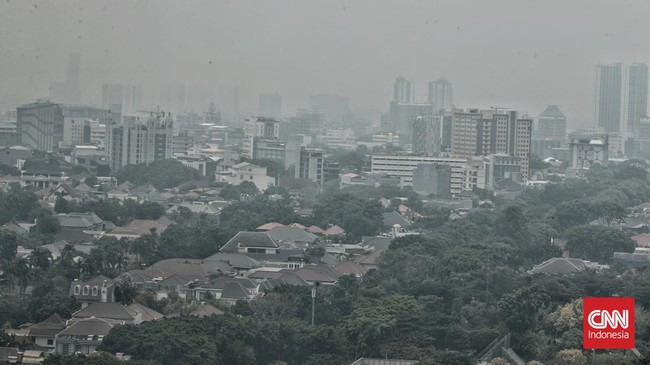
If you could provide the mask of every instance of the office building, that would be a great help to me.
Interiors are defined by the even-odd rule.
[[[207,111],[204,114],[204,123],[207,123],[216,125],[221,126],[222,122],[221,113],[217,110],[214,102],[212,102],[209,106]]]
[[[419,194],[427,196],[433,195],[442,198],[449,198],[451,195],[451,181],[452,171],[450,165],[440,164],[418,164],[413,173],[413,191]]]
[[[120,125],[111,126],[107,134],[106,152],[111,164],[111,170],[116,171],[121,167],[131,164],[139,164],[172,158],[173,154],[173,120],[170,114],[158,113],[151,113],[148,117],[130,116],[124,117],[124,122]]]
[[[412,123],[412,152],[415,154],[434,155],[435,153],[440,152],[440,122],[441,118],[430,114],[428,115],[417,116]]]
[[[81,95],[80,86],[80,53],[72,53],[70,55],[68,65],[66,69],[66,76],[64,81],[52,82],[50,85],[50,100],[54,102],[75,104],[80,102]]]
[[[621,128],[622,83],[623,78],[622,63],[620,63],[598,65],[596,69],[596,98],[595,113],[598,126],[602,128],[607,132],[620,132]]]
[[[637,131],[640,122],[640,118],[648,115],[648,65],[641,63],[634,63],[627,67],[626,105],[627,125],[629,131]]]
[[[299,110],[295,117],[291,117],[280,123],[280,139],[287,142],[291,136],[300,135],[312,135],[317,134],[321,127],[322,121],[322,114],[318,113],[311,113],[305,110]]]
[[[102,108],[111,109],[113,105],[121,105],[121,111],[125,114],[135,112],[141,108],[142,98],[142,92],[140,86],[133,84],[104,84],[102,87]]]
[[[557,105],[550,105],[538,116],[537,133],[537,139],[545,139],[559,141],[566,141],[566,117],[560,110]]]
[[[451,152],[452,136],[452,115],[448,114],[441,115],[441,144],[440,148],[441,152]]]
[[[425,156],[399,155],[395,155],[373,154],[371,164],[371,172],[375,174],[381,174],[399,178],[401,187],[413,185],[413,172],[419,164],[436,164],[449,165],[451,168],[451,194],[458,194],[462,192],[465,187],[465,171],[468,164],[466,158]]]
[[[106,135],[106,124],[102,123],[97,120],[73,117],[64,117],[63,134],[63,143],[70,145],[91,144],[96,146],[101,150],[105,149]]]
[[[263,139],[266,141],[260,144],[260,148],[272,142],[280,142],[279,138],[280,136],[280,122],[277,120],[272,118],[256,117],[246,118],[244,130],[244,138],[242,141],[242,157],[247,158],[254,158],[255,139]]]
[[[515,111],[500,113],[493,111],[483,111],[476,109],[468,110],[454,110],[452,117],[452,139],[451,154],[456,157],[467,158],[474,156],[486,156],[492,154],[504,154],[519,157],[521,162],[521,170],[524,183],[528,180],[531,141],[532,119],[520,119]]]
[[[37,101],[37,102],[21,106],[17,108],[17,133],[21,136],[21,144],[34,150],[49,151],[53,151],[63,139],[63,124],[64,118],[62,105],[46,101]]]
[[[429,82],[428,87],[428,103],[432,105],[434,111],[437,113],[444,111],[449,111],[453,108],[452,99],[452,86],[446,78],[441,78],[436,81]]]
[[[282,97],[277,91],[273,94],[260,94],[259,97],[258,111],[258,115],[264,117],[271,117],[278,118],[282,116]]]
[[[521,181],[521,161],[519,157],[500,154],[485,156],[486,188],[490,190],[494,189],[496,183],[504,179],[511,179],[515,181]]]

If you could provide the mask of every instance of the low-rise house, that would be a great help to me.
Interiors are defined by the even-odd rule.
[[[60,198],[70,202],[80,203],[89,195],[82,192],[70,184],[64,183],[60,184],[53,189],[47,191],[46,195],[43,196],[43,200],[45,200],[53,204]]]
[[[256,230],[261,231],[268,231],[274,228],[279,227],[284,227],[284,225],[280,223],[275,222],[271,222],[262,225],[256,228]]]
[[[383,226],[388,228],[392,227],[396,224],[398,224],[402,227],[408,228],[412,223],[399,213],[395,211],[390,211],[392,212],[387,212],[382,214],[382,218]]]
[[[650,266],[650,248],[646,247],[636,247],[634,253],[622,252],[614,252],[613,258],[615,262],[619,262],[629,267],[636,268],[647,266]]]
[[[267,168],[255,165],[248,162],[241,162],[243,163],[235,164],[225,171],[219,171],[215,174],[217,181],[226,182],[233,185],[238,185],[245,181],[248,181],[252,183],[261,191],[265,191],[267,188],[275,185],[275,178],[267,176]]]
[[[357,277],[362,277],[370,270],[357,262],[351,261],[345,261],[332,268],[343,275],[351,275]]]
[[[219,252],[205,259],[207,261],[213,261],[211,260],[221,261],[226,263],[234,269],[238,271],[249,271],[263,266],[263,263],[252,258],[246,255],[237,253],[229,253]]]
[[[123,238],[134,239],[146,234],[150,234],[153,230],[158,234],[162,234],[174,222],[165,217],[162,217],[157,220],[145,220],[135,219],[125,226],[116,228],[105,235],[119,238],[117,239]]]
[[[379,259],[383,251],[384,250],[376,250],[371,253],[367,255],[356,256],[353,260],[369,270],[378,268],[379,263]]]
[[[265,286],[262,282],[257,282],[245,277],[237,277],[233,278],[225,277],[219,277],[202,284],[197,285],[193,290],[193,299],[201,301],[206,299],[209,295],[227,305],[233,305],[238,301],[242,300],[249,301],[262,293]]]
[[[631,239],[637,243],[635,244],[639,247],[650,247],[650,234],[646,233],[643,233],[632,236]]]
[[[53,261],[61,257],[63,251],[68,244],[72,245],[72,246],[78,253],[88,254],[94,246],[87,244],[72,244],[67,241],[63,240],[58,240],[51,244],[40,246],[40,248],[45,249],[51,253]]]
[[[189,315],[194,316],[201,318],[207,317],[215,315],[224,315],[224,312],[217,308],[209,304],[204,304],[200,306],[200,307],[189,313]]]
[[[29,332],[28,336],[33,343],[41,348],[48,349],[54,349],[55,345],[54,344],[55,338],[57,334],[66,328],[66,320],[61,317],[57,314],[54,314],[46,319],[29,327]]]
[[[106,222],[94,213],[58,213],[56,216],[62,228],[65,229],[83,231],[103,231],[115,228],[115,226],[110,222]]]
[[[113,328],[114,324],[106,320],[99,318],[82,319],[73,323],[67,328],[56,335],[55,340],[55,350],[57,354],[68,355],[76,353],[89,354],[95,352],[97,347],[100,346],[104,338],[110,331]]]
[[[143,322],[142,314],[120,303],[115,303],[97,302],[91,304],[80,310],[72,314],[72,318],[68,322],[68,324],[80,321],[85,319],[98,318],[114,324],[138,324]]]
[[[29,230],[15,223],[11,222],[0,226],[0,230],[12,232],[14,233],[18,236],[26,236],[29,234]]]
[[[111,303],[115,302],[115,293],[114,295],[115,283],[113,280],[101,275],[84,282],[76,280],[71,283],[69,293],[82,304],[82,308],[84,308],[90,304],[100,302],[107,303]]]
[[[281,243],[284,242],[290,242],[298,244],[310,244],[316,241],[318,238],[315,234],[311,233],[299,228],[288,226],[277,226],[267,231],[270,236],[271,236]]]
[[[220,209],[212,205],[207,203],[203,204],[189,203],[178,203],[180,204],[175,204],[166,210],[166,215],[172,215],[178,212],[182,208],[186,209],[195,214],[204,214],[212,216],[216,216],[220,215]]]
[[[145,322],[158,320],[163,318],[162,314],[150,308],[138,303],[132,303],[126,307],[134,311],[140,313],[142,318],[142,321]]]
[[[340,236],[345,234],[345,230],[339,226],[337,225],[330,225],[324,232],[323,234],[329,236]]]

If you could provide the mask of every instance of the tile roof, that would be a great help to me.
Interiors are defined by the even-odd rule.
[[[272,222],[261,225],[255,229],[260,230],[267,231],[277,227],[284,227],[284,225],[280,223],[275,222]]]
[[[175,258],[171,259],[162,260],[150,266],[147,270],[154,270],[162,272],[162,277],[166,278],[173,275],[177,275],[192,280],[205,280],[212,275],[223,273],[230,273],[235,271],[228,264],[222,261],[212,260]]]
[[[189,313],[191,316],[195,316],[201,318],[202,318],[214,315],[224,315],[224,312],[217,308],[209,304],[204,304],[195,310]]]
[[[117,235],[140,236],[150,233],[152,229],[155,229],[158,234],[162,234],[169,226],[174,223],[174,222],[164,217],[157,220],[143,220],[135,219],[125,226],[114,229],[109,235]]]
[[[132,310],[141,314],[142,321],[150,321],[157,320],[163,318],[162,314],[150,308],[138,303],[133,303],[126,307]]]
[[[337,225],[333,225],[326,229],[324,232],[325,235],[340,235],[345,233],[345,230],[339,226]]]
[[[573,258],[555,257],[534,266],[531,272],[534,273],[561,274],[572,273],[582,271],[587,268],[586,262],[582,260]]]
[[[642,233],[631,237],[631,239],[635,241],[637,244],[637,246],[644,247],[650,247],[650,234],[646,233]]]
[[[312,233],[299,228],[288,226],[278,226],[269,230],[268,229],[268,234],[277,240],[281,241],[285,241],[309,243],[316,241],[318,237]]]
[[[396,224],[398,224],[402,227],[406,228],[406,227],[410,226],[411,223],[398,213],[395,211],[390,211],[392,212],[383,213],[382,215],[382,219],[384,227],[392,227]]]
[[[133,321],[137,314],[135,311],[119,303],[113,303],[97,302],[91,304],[84,308],[72,314],[72,318],[99,318],[111,320],[128,321]]]
[[[279,246],[278,242],[266,232],[252,232],[240,231],[223,246],[221,247],[220,251],[234,253],[238,252],[238,247],[249,247],[278,248]]]
[[[213,260],[226,262],[229,265],[234,268],[241,269],[250,269],[260,267],[262,263],[244,254],[236,253],[228,253],[220,252],[205,259],[207,261]]]
[[[89,318],[77,322],[73,324],[58,334],[57,337],[66,335],[77,336],[106,336],[114,326],[112,324],[103,319],[97,318]]]
[[[309,227],[308,226],[307,231],[316,234],[324,234],[325,232],[324,230],[317,226],[313,225]]]
[[[357,277],[361,277],[365,275],[369,270],[365,267],[358,263],[353,261],[346,261],[334,266],[334,269],[342,274],[347,275],[353,275]]]
[[[41,322],[37,323],[33,325],[29,328],[29,336],[36,336],[53,337],[64,329],[66,328],[66,320],[62,318],[62,317],[55,313],[46,319]]]

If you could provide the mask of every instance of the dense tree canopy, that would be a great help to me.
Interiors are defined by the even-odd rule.
[[[149,184],[159,189],[175,187],[183,183],[200,178],[198,170],[186,166],[177,160],[173,159],[155,161],[148,164],[130,165],[125,166],[116,172],[115,175],[119,183],[127,181],[139,186]]]

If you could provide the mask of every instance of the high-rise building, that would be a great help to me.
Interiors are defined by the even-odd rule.
[[[319,149],[301,147],[300,151],[300,160],[299,165],[294,177],[311,180],[321,186],[323,185],[323,150]]]
[[[278,91],[273,94],[260,94],[259,97],[258,111],[258,115],[264,117],[273,117],[277,118],[281,117],[282,111],[282,98]]]
[[[595,110],[597,125],[602,128],[607,132],[620,132],[621,128],[622,83],[623,79],[622,63],[614,63],[612,64],[606,64],[598,65],[596,71],[596,101]]]
[[[372,154],[372,173],[381,174],[400,178],[400,186],[412,186],[413,182],[413,174],[418,165],[423,164],[436,164],[449,165],[451,168],[451,194],[459,194],[466,188],[465,177],[468,166],[468,159],[464,158],[451,157],[392,155]],[[478,185],[476,187],[483,187]]]
[[[71,145],[92,144],[102,149],[105,147],[106,137],[106,124],[101,123],[97,120],[91,119],[72,117],[64,117],[63,138],[63,142]]]
[[[173,158],[173,120],[170,114],[158,113],[152,113],[147,117],[125,116],[123,124],[111,126],[107,134],[106,152],[110,162],[112,171],[116,171],[121,167],[131,164],[138,164]]]
[[[646,116],[648,112],[648,66],[643,63],[634,63],[627,67],[626,108],[628,130],[633,131],[637,131],[640,123],[640,118]]]
[[[403,103],[408,104],[414,102],[414,89],[411,81],[401,76],[396,78],[394,85],[393,101],[399,103]]]
[[[504,154],[519,157],[521,162],[521,171],[523,180],[527,182],[530,156],[532,124],[532,119],[519,119],[515,111],[504,113],[497,113],[493,111],[483,111],[476,109],[468,110],[454,110],[452,118],[452,139],[451,154],[456,157],[469,158],[482,155],[487,156],[491,154]]]
[[[80,86],[80,53],[72,53],[70,55],[68,65],[66,71],[66,76],[64,81],[52,82],[50,85],[50,98],[53,102],[74,104],[80,102],[81,95]]]
[[[417,116],[412,123],[412,153],[417,154],[434,155],[435,153],[440,152],[440,123],[441,117],[430,114],[428,115]]]
[[[252,117],[246,119],[244,130],[244,138],[242,141],[242,152],[241,156],[247,158],[254,158],[255,139],[264,139],[269,141],[276,140],[279,142],[280,130],[280,123],[277,119],[270,118]]]
[[[435,112],[446,111],[451,110],[452,106],[452,86],[446,78],[441,78],[436,81],[429,82],[428,87],[428,103],[432,105]]]
[[[215,96],[214,87],[207,85],[200,84],[198,85],[188,85],[185,89],[185,99],[184,112],[192,112],[200,114],[205,112],[209,107],[211,103],[215,102]]]
[[[22,144],[35,150],[48,151],[53,151],[63,139],[63,124],[64,118],[62,105],[46,101],[37,101],[37,102],[21,106],[17,108],[17,132],[21,137]]]
[[[559,109],[557,105],[550,105],[538,116],[537,135],[538,139],[545,139],[559,141],[566,141],[566,117]]]
[[[392,132],[400,135],[400,141],[403,143],[408,143],[411,141],[412,133],[412,122],[416,117],[424,115],[432,115],[433,111],[430,104],[416,104],[412,103],[408,104],[392,101],[390,104],[390,109],[388,118],[386,119],[386,123],[382,126],[383,132]]]
[[[112,109],[112,105],[120,104],[122,113],[133,113],[141,108],[142,96],[142,92],[140,86],[133,84],[104,84],[102,87],[102,107]]]

